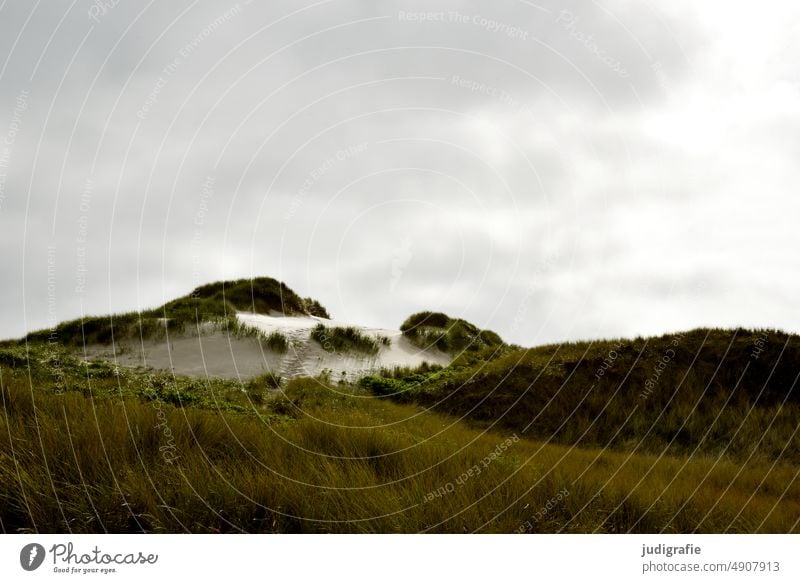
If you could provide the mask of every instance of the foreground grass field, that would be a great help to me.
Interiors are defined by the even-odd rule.
[[[672,532],[800,532],[800,467],[791,456],[757,455],[701,447],[684,451],[631,441],[612,450],[587,443],[564,445],[532,435],[488,415],[478,426],[443,412],[432,412],[413,402],[396,402],[358,387],[300,378],[278,389],[277,379],[258,379],[243,387],[231,381],[203,381],[115,369],[106,364],[83,365],[57,346],[37,344],[0,349],[0,382],[3,412],[0,416],[0,527],[5,532]]]

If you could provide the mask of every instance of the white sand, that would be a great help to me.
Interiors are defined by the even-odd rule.
[[[337,379],[344,377],[350,379],[359,377],[382,368],[405,367],[417,367],[424,363],[446,365],[450,363],[450,357],[441,351],[433,349],[423,350],[415,346],[404,337],[399,330],[355,326],[351,323],[317,317],[288,317],[240,312],[236,315],[242,323],[268,333],[279,331],[289,338],[291,346],[282,364],[281,373],[284,377],[291,378],[297,376],[315,376],[326,370],[330,372],[332,378]],[[366,335],[376,338],[380,336],[388,337],[391,341],[390,346],[382,345],[376,355],[367,356],[354,353],[339,353],[327,352],[316,342],[310,339],[311,330],[320,323],[328,327],[342,327],[353,326]]]
[[[122,344],[115,355],[111,347],[105,346],[91,346],[87,348],[87,355],[91,358],[101,358],[115,361],[122,366],[143,367],[171,371],[178,375],[246,379],[266,372],[279,370],[284,356],[263,349],[256,338],[236,338],[219,331],[198,336],[196,335],[171,338],[169,342],[164,340]]]
[[[352,353],[343,354],[327,352],[316,342],[310,339],[311,330],[320,322],[328,327],[351,326],[349,323],[317,317],[288,317],[277,315],[265,315],[239,312],[237,316],[242,323],[267,333],[278,331],[286,336],[290,344],[287,354],[279,354],[269,350],[259,339],[234,337],[213,328],[201,333],[156,341],[147,341],[142,345],[134,342],[120,346],[115,357],[111,346],[87,346],[87,357],[92,358],[115,359],[122,366],[142,366],[162,370],[170,370],[179,375],[247,379],[269,371],[280,373],[285,379],[300,376],[315,376],[327,370],[333,380],[346,379],[351,380],[386,367],[416,367],[424,363],[447,365],[450,361],[449,355],[434,349],[422,350],[413,345],[397,330],[353,326],[371,337],[385,336],[391,339],[391,346],[381,345],[378,354],[369,356]]]

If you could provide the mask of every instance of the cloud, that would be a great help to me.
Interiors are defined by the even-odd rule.
[[[0,145],[12,138],[0,169],[1,268],[8,276],[0,290],[2,337],[48,325],[47,249],[56,247],[57,316],[151,307],[208,280],[266,274],[282,278],[304,295],[317,296],[338,318],[395,327],[412,311],[434,307],[475,321],[520,344],[660,332],[701,325],[800,326],[792,303],[800,283],[789,267],[798,244],[796,196],[800,88],[796,71],[798,10],[788,3],[777,16],[727,4],[678,2],[656,7],[642,3],[404,2],[369,3],[333,0],[328,2],[215,3],[204,1],[136,5],[125,3],[90,13],[92,3],[53,2],[46,10],[20,2],[5,3],[0,20],[0,56],[6,60],[0,84]]]

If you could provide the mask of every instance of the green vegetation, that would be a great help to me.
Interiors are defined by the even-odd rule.
[[[423,311],[412,315],[407,318],[400,327],[401,332],[409,332],[417,328],[424,327],[445,328],[449,325],[451,321],[450,317],[443,313],[437,312]]]
[[[268,349],[281,354],[286,353],[289,347],[289,342],[286,336],[280,332],[275,331],[265,336],[265,341]]]
[[[283,283],[268,277],[205,284],[197,288],[188,295],[169,302],[160,307],[140,312],[131,312],[121,315],[89,317],[59,324],[54,331],[44,330],[31,333],[27,337],[28,342],[41,342],[51,340],[67,346],[79,347],[88,344],[109,344],[123,340],[160,339],[167,335],[198,331],[208,324],[240,334],[244,331],[235,317],[237,310],[264,314],[278,312],[288,315],[304,314],[330,318],[328,312],[315,300],[301,297]],[[264,337],[269,347],[280,352],[282,343],[278,338],[269,339]]]
[[[0,365],[4,383],[28,379],[34,388],[45,387],[50,393],[61,394],[76,392],[92,400],[101,399],[141,400],[148,401],[156,400],[181,408],[186,407],[242,413],[253,410],[253,404],[247,394],[258,386],[275,389],[280,383],[280,378],[268,373],[250,380],[246,386],[236,380],[216,378],[197,378],[176,376],[166,372],[136,369],[120,366],[102,359],[86,361],[77,358],[73,352],[53,344],[31,344],[27,347],[17,346],[0,348]],[[269,415],[270,411],[260,411],[264,415]]]
[[[524,349],[503,343],[498,335],[437,312],[416,313],[403,324],[402,333],[418,346],[435,346],[455,356],[451,365],[388,369],[353,384],[326,371],[318,377],[286,380],[270,372],[246,381],[189,378],[77,359],[75,346],[219,328],[236,335],[257,337],[276,353],[289,349],[286,336],[260,332],[231,318],[236,310],[323,313],[321,306],[266,278],[251,289],[249,280],[205,286],[154,311],[63,323],[55,330],[30,334],[24,341],[0,343],[0,531],[19,532],[800,532],[800,431],[800,336],[769,330],[699,330],[644,339],[579,342]],[[318,326],[311,335],[325,350],[374,354],[390,339],[368,336],[355,329]]]
[[[230,303],[237,310],[266,314],[272,311],[279,312],[286,315],[301,314],[330,318],[328,312],[317,301],[310,298],[302,298],[282,282],[268,277],[261,277],[252,279],[243,279],[226,282],[220,282],[204,285],[195,289],[187,298],[195,300],[209,300],[216,305],[222,305],[226,302]]]
[[[623,451],[716,456],[744,460],[754,457],[767,460],[778,459],[800,464],[800,392],[797,388],[800,358],[800,337],[775,331],[719,330],[695,330],[687,333],[629,341],[583,342],[510,351],[491,360],[455,365],[442,370],[363,378],[361,384],[374,393],[400,402],[417,403],[436,411],[463,416],[482,425],[500,427],[533,438],[575,446],[611,448]]]
[[[499,335],[489,330],[481,330],[476,326],[462,319],[454,319],[440,312],[425,311],[414,314],[405,320],[400,328],[403,335],[420,348],[428,348],[435,347],[444,352],[455,354],[463,353],[467,351],[475,352],[479,351],[483,352],[496,350],[503,346],[503,341]]]
[[[271,391],[275,391],[281,389],[282,378],[279,374],[272,372],[267,372],[249,380],[245,385],[245,392],[253,404],[258,405],[263,405],[267,402],[267,398]],[[274,401],[270,404],[277,404]],[[281,407],[281,411],[284,409]]]
[[[237,338],[256,338],[264,344],[266,349],[281,354],[285,354],[289,348],[289,340],[286,335],[277,330],[270,333],[267,333],[257,328],[250,326],[233,317],[230,321],[225,321],[225,329]]]
[[[702,454],[659,456],[531,441],[510,430],[481,430],[449,416],[369,396],[355,387],[331,386],[314,379],[295,379],[278,391],[274,378],[260,378],[243,390],[234,383],[213,384],[164,376],[152,384],[149,375],[120,371],[100,362],[86,369],[66,354],[52,355],[44,344],[26,353],[19,347],[0,350],[0,526],[7,532],[661,532],[799,532],[800,494],[796,465],[754,457],[744,462]],[[258,393],[263,405],[254,404],[248,393]]]
[[[374,338],[363,333],[355,327],[327,327],[319,323],[311,332],[311,339],[319,343],[322,348],[329,352],[349,353],[354,352],[371,355],[377,354],[382,344],[385,345],[391,341],[385,337]]]

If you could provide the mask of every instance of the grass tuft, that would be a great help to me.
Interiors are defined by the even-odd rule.
[[[427,349],[435,347],[444,352],[455,354],[501,349],[504,345],[500,336],[494,332],[487,330],[481,330],[476,326],[462,319],[454,319],[440,312],[423,311],[412,315],[403,322],[400,328],[403,335],[420,348]]]
[[[363,333],[355,327],[327,327],[319,323],[311,332],[311,339],[317,342],[325,351],[332,352],[349,353],[353,352],[371,355],[377,354],[381,345],[386,345],[387,338],[383,337],[379,339],[374,338]]]
[[[324,307],[317,301],[310,298],[302,298],[282,282],[266,277],[220,282],[200,286],[187,295],[169,302],[158,308],[112,316],[94,316],[62,323],[53,330],[42,330],[31,333],[25,338],[30,342],[57,342],[67,346],[80,347],[91,344],[109,345],[113,342],[160,339],[170,335],[196,332],[208,324],[225,325],[241,332],[235,317],[236,311],[246,311],[265,314],[278,312],[289,315],[301,314],[330,317]],[[277,340],[274,346],[280,346]]]

